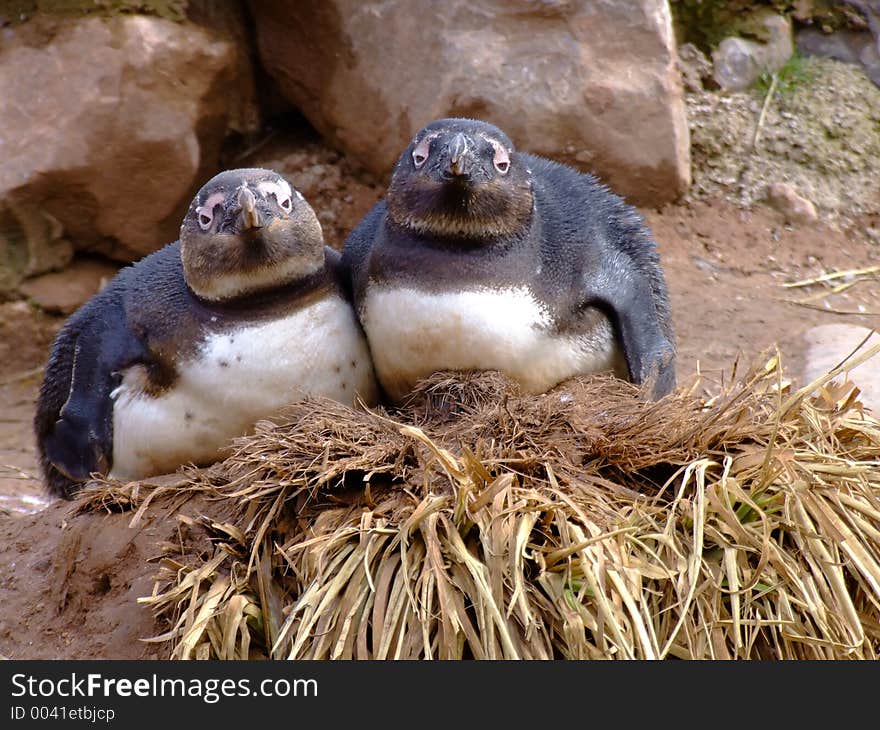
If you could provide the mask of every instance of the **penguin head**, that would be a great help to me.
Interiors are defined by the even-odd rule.
[[[386,199],[390,216],[397,224],[424,235],[479,240],[510,236],[524,230],[530,220],[533,202],[530,171],[504,132],[492,125],[478,120],[450,118],[434,121],[419,131],[401,156],[394,170]]]
[[[225,170],[209,180],[196,195],[183,221],[180,233],[182,266],[187,284],[196,295],[206,300],[223,301],[276,287],[316,272],[324,266],[324,245],[322,229],[313,210],[300,193],[275,171],[256,168]]]

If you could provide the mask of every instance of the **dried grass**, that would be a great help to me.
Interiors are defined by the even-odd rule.
[[[354,410],[324,400],[304,403],[237,443],[235,455],[209,470],[186,470],[166,485],[104,483],[89,491],[87,509],[113,504],[145,513],[148,500],[199,492],[218,508],[196,520],[181,516],[181,542],[166,546],[153,595],[140,600],[167,621],[169,631],[150,640],[164,644],[173,658],[500,658],[876,659],[880,649],[880,423],[861,407],[857,386],[838,377],[844,366],[794,393],[775,355],[711,398],[698,395],[699,382],[658,402],[644,402],[630,384],[604,377],[572,381],[543,396],[521,396],[509,382],[495,374],[434,376],[397,412]],[[876,354],[875,347],[847,367]]]

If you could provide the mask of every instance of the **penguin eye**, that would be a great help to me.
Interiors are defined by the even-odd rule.
[[[510,163],[509,155],[506,149],[497,142],[492,141],[492,145],[495,151],[493,159],[493,165],[498,172],[503,175],[509,171]]]
[[[198,219],[199,225],[202,230],[208,230],[213,222],[213,212],[203,208],[204,209],[198,209]]]
[[[416,168],[422,167],[428,158],[430,149],[430,143],[434,136],[429,136],[420,142],[414,149],[412,153],[413,161]]]
[[[278,203],[282,210],[288,213],[292,210],[292,201],[290,196],[284,195],[282,194],[278,199]]]

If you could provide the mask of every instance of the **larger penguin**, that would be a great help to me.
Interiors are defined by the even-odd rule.
[[[643,386],[651,397],[660,397],[674,388],[674,341],[666,283],[653,238],[637,212],[591,176],[534,155],[516,152],[509,138],[496,126],[470,119],[441,119],[420,130],[397,162],[385,200],[378,202],[346,240],[342,259],[352,281],[356,306],[369,342],[378,379],[392,400],[401,401],[417,381],[439,370],[502,370],[529,392],[542,392],[573,375],[610,371]]]
[[[195,197],[183,221],[179,240],[125,269],[69,319],[53,343],[39,395],[34,423],[38,450],[48,491],[69,498],[93,472],[129,480],[169,472],[186,463],[206,464],[222,456],[231,438],[248,432],[256,421],[311,393],[353,404],[358,394],[368,403],[376,402],[377,388],[368,348],[340,274],[338,253],[324,246],[321,227],[309,203],[279,174],[262,168],[224,171],[207,182]]]

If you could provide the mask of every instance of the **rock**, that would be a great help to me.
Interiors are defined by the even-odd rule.
[[[811,328],[804,336],[807,347],[803,378],[803,385],[810,383],[835,367],[861,343],[871,332],[869,328],[848,324],[827,324]],[[850,371],[847,376],[860,388],[862,402],[875,416],[880,416],[880,353]],[[875,332],[862,348],[861,353],[874,346],[880,344],[880,334]]]
[[[0,220],[18,220],[4,236],[8,242],[26,240],[33,250],[31,228],[43,219],[55,222],[77,249],[97,249],[123,261],[138,258],[175,239],[183,215],[196,189],[218,169],[220,146],[226,131],[237,84],[239,54],[235,44],[196,26],[153,17],[121,16],[110,18],[63,19],[40,17],[6,30],[0,53],[0,194]]]
[[[880,51],[880,0],[844,0],[846,4],[857,10],[863,16],[865,23],[872,34]]]
[[[880,51],[878,51],[878,41],[868,31],[855,31],[844,29],[827,34],[813,28],[806,28],[798,31],[795,38],[798,51],[805,55],[809,55],[833,58],[848,63],[860,64],[866,74],[876,86],[880,87]]]
[[[764,72],[775,72],[782,68],[791,57],[794,50],[790,20],[773,13],[764,13],[759,16],[758,22],[767,39],[764,43],[736,37],[725,38],[713,53],[714,78],[720,87],[727,90],[743,90],[753,85]]]
[[[186,17],[212,34],[232,42],[236,49],[237,72],[235,82],[228,87],[229,105],[228,130],[241,134],[245,138],[254,140],[262,134],[263,118],[261,111],[262,100],[257,87],[257,77],[261,72],[258,68],[259,62],[252,36],[251,22],[244,4],[237,2],[217,2],[213,0],[186,0]]]
[[[678,67],[681,74],[684,87],[686,91],[697,92],[702,91],[706,86],[706,82],[713,80],[713,65],[706,56],[698,47],[691,43],[685,43],[678,47]]]
[[[15,207],[0,208],[0,299],[8,299],[21,282],[26,277],[64,268],[73,257],[73,247],[70,241],[63,237],[63,229],[59,221],[50,214],[32,206],[20,205]]]
[[[19,287],[19,291],[45,311],[56,314],[68,315],[74,312],[103,287],[118,271],[118,267],[107,262],[91,259],[79,259],[62,272],[49,273],[29,279]]]
[[[445,116],[478,117],[502,127],[520,148],[595,172],[615,190],[639,204],[655,204],[676,198],[687,189],[690,180],[688,132],[667,0],[634,0],[630,2],[576,2],[572,0],[451,0],[442,4],[425,0],[274,0],[250,3],[262,62],[286,95],[324,136],[376,174],[387,175],[413,134],[427,122]]]
[[[784,215],[788,222],[797,223],[810,223],[816,221],[818,217],[814,204],[809,200],[798,194],[793,186],[784,182],[775,182],[767,188],[766,197],[767,203]]]
[[[873,42],[865,45],[859,55],[859,62],[866,74],[876,86],[880,87],[880,44]]]
[[[802,28],[795,34],[796,49],[804,55],[810,55],[833,58],[848,63],[857,63],[863,46],[872,42],[870,33],[844,30],[826,34],[817,29],[811,28]]]
[[[761,67],[757,59],[760,49],[760,44],[744,39],[736,37],[728,37],[721,41],[717,49],[712,54],[714,70],[713,79],[725,90],[741,90],[752,86],[758,79],[762,71]]]

